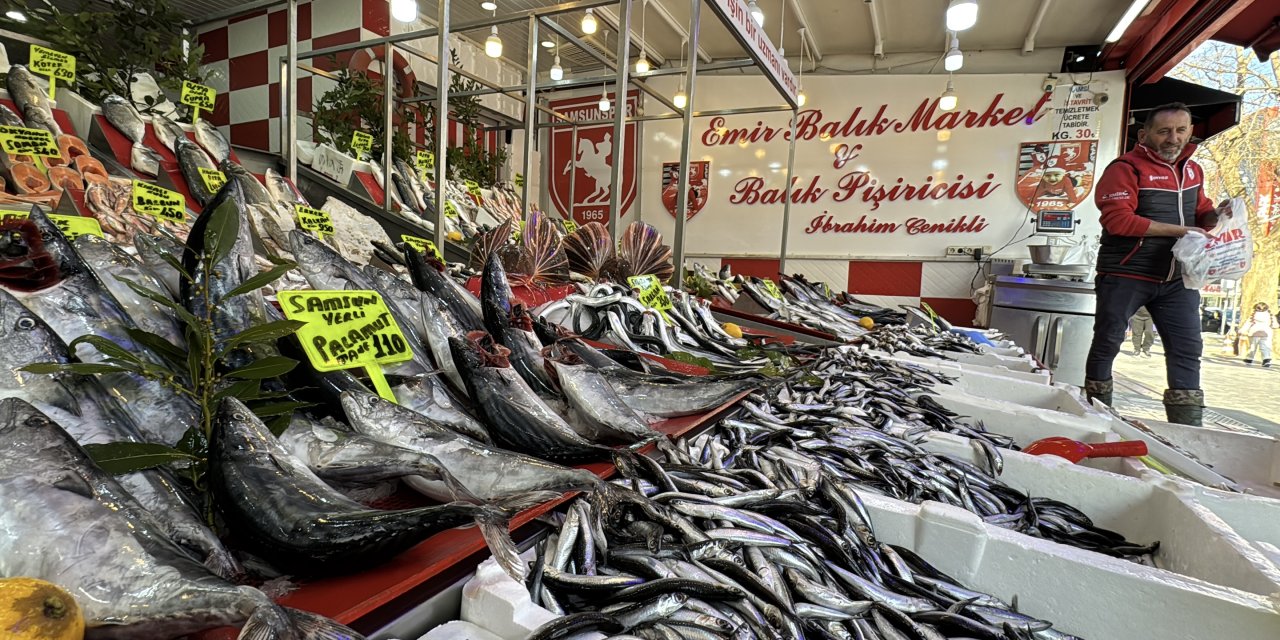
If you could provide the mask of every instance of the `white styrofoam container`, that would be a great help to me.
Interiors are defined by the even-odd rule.
[[[960,391],[976,397],[1009,402],[1027,407],[1036,408],[1078,416],[1098,417],[1103,415],[1089,406],[1077,387],[1060,384],[1045,384],[996,376],[981,372],[973,371],[960,376],[945,387],[938,387],[937,391],[944,394],[954,391]]]
[[[1003,366],[992,366],[950,359],[918,357],[901,351],[892,355],[874,350],[866,350],[866,354],[918,366],[953,377],[959,377],[971,373],[969,372],[1047,385],[1051,382],[1051,375],[1048,371],[1036,372],[1013,369]]]
[[[964,417],[982,421],[987,431],[1012,437],[1020,447],[1045,437],[1060,436],[1084,442],[1105,442],[1112,429],[1108,421],[1095,416],[1079,416],[1066,413],[1030,407],[1012,402],[980,397],[957,390],[938,387],[934,398],[938,403]]]
[[[1145,544],[1158,539],[1161,545],[1155,556],[1156,565],[1169,571],[1215,584],[1265,596],[1280,593],[1280,572],[1249,538],[1195,499],[1197,485],[1156,475],[1140,479],[1077,465],[1056,456],[1035,456],[1005,450],[1001,481],[1032,496],[1056,499],[1080,509],[1099,526],[1116,531],[1135,543]],[[1253,526],[1259,525],[1259,516],[1272,515],[1272,533],[1253,531],[1249,533],[1280,545],[1280,501],[1272,505],[1241,505],[1218,497],[1229,494],[1214,491],[1213,499],[1224,501],[1224,510]],[[925,449],[978,465],[978,455],[966,438],[944,433],[932,433],[921,444]]]
[[[1177,424],[1142,418],[1139,422],[1153,432],[1178,447],[1188,452],[1215,471],[1231,479],[1248,492],[1273,498],[1280,498],[1280,441],[1270,436],[1230,430],[1209,425],[1200,427]],[[1140,466],[1117,470],[1135,475],[1142,472]]]
[[[1054,622],[1054,629],[1093,640],[1130,640],[1134,638],[1272,640],[1280,636],[1280,616],[1272,599],[1178,575],[1171,572],[1044,541],[983,523],[975,514],[939,503],[910,504],[880,495],[862,493],[877,538],[883,542],[908,547],[965,586],[1011,601],[1016,595],[1020,612]],[[545,612],[533,604],[523,586],[506,576],[491,559],[482,564],[464,590],[462,618],[508,640],[522,639],[517,630],[537,627],[512,624],[511,615],[533,607]]]

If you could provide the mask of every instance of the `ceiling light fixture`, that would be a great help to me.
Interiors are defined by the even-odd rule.
[[[642,51],[639,57],[635,64],[635,72],[638,74],[643,74],[649,72],[651,68],[650,64],[643,52]]]
[[[503,43],[498,33],[497,25],[491,26],[491,34],[485,39],[485,52],[488,57],[495,58],[501,57],[503,52]]]
[[[598,105],[599,109],[602,113],[606,113],[610,111],[612,106],[609,98],[607,95],[607,91],[604,85],[602,85],[602,93]]]
[[[748,5],[748,10],[758,26],[763,26],[765,18],[765,15],[763,11],[758,5],[756,0],[749,0]]]
[[[640,50],[639,57],[635,64],[635,72],[640,75],[650,71],[651,66],[645,54],[645,9],[647,5],[647,0],[642,1],[640,17],[641,26],[640,43]]]
[[[555,47],[555,43],[549,40],[545,40],[540,43],[543,48],[551,49]]]
[[[950,48],[946,54],[944,60],[944,67],[946,71],[951,72],[957,71],[961,69],[964,61],[962,52],[959,48],[958,39],[953,33],[951,40]]]
[[[955,32],[967,30],[975,25],[978,17],[978,0],[951,0],[946,13],[946,25],[948,30]]]
[[[1106,43],[1113,43],[1119,41],[1124,34],[1141,12],[1144,7],[1148,4],[1148,0],[1134,0],[1108,35],[1105,40]]]
[[[417,0],[392,0],[390,4],[390,10],[392,17],[401,22],[411,22],[417,19],[419,14]]]
[[[561,65],[558,52],[555,56],[553,65],[550,69],[549,76],[551,80],[556,81],[562,80],[564,76],[564,71]]]
[[[15,10],[8,10],[4,15],[8,18],[17,22],[26,22],[27,18],[25,14],[19,11]]]
[[[680,109],[684,109],[688,103],[687,95],[683,89],[680,89],[673,97],[673,104]]]
[[[598,29],[598,22],[594,14],[593,9],[588,8],[581,22],[581,31],[585,34],[590,35],[595,33]]]
[[[495,11],[497,7],[497,3],[490,0],[486,0],[480,5],[483,10],[491,11]]]
[[[801,107],[805,106],[807,102],[807,97],[803,89],[803,75],[806,58],[807,47],[805,43],[806,31],[805,27],[798,30],[801,41],[801,51],[802,57],[798,77],[798,84],[797,105]]]
[[[950,111],[955,109],[958,104],[958,99],[954,91],[952,81],[949,77],[946,88],[939,100],[939,108],[945,111]]]

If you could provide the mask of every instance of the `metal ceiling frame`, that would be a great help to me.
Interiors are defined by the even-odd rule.
[[[576,132],[584,124],[613,124],[614,158],[625,155],[625,126],[629,122],[682,119],[682,139],[679,177],[688,176],[693,118],[715,115],[791,111],[787,175],[789,181],[794,168],[797,106],[789,103],[782,106],[693,112],[700,54],[699,39],[702,3],[718,0],[691,0],[689,39],[690,60],[687,68],[653,70],[644,77],[683,73],[687,108],[681,111],[669,98],[630,75],[631,18],[634,0],[577,0],[454,25],[450,25],[450,0],[437,0],[437,23],[434,27],[301,53],[297,52],[297,0],[287,0],[287,54],[281,58],[283,77],[285,154],[288,177],[297,180],[297,88],[299,60],[382,46],[384,53],[384,155],[383,162],[388,171],[394,166],[393,140],[394,74],[389,71],[397,47],[436,64],[436,92],[435,203],[443,202],[447,174],[449,73],[457,73],[482,85],[484,90],[461,92],[458,96],[498,94],[521,98],[525,101],[523,171],[527,177],[533,164],[534,144],[539,129],[569,126]],[[538,103],[538,30],[544,26],[579,47],[611,70],[619,103],[610,120],[577,122]],[[506,88],[448,63],[450,34],[523,21],[528,23],[528,61],[525,84]],[[565,13],[617,4],[614,26],[620,35],[614,62],[548,17]],[[681,188],[678,193],[673,257],[677,281],[683,277],[689,189]],[[670,114],[627,116],[624,90],[632,84],[673,110]],[[616,160],[611,168],[609,231],[616,239],[620,210],[621,174],[624,163]],[[785,270],[791,198],[784,198],[780,269]],[[405,43],[429,36],[438,38],[435,59]],[[434,233],[438,244],[444,241],[446,207],[437,206]],[[554,90],[587,84],[588,78],[545,84],[540,90]],[[522,209],[529,211],[531,181],[526,179],[521,189]],[[737,60],[703,69],[734,68],[757,64],[754,58],[745,62]],[[413,96],[402,101],[417,102],[432,98]],[[546,113],[552,121],[539,122],[539,113]],[[391,197],[384,197],[384,207],[391,208]],[[724,24],[731,32],[737,33],[732,24]],[[819,56],[811,40],[806,44]]]

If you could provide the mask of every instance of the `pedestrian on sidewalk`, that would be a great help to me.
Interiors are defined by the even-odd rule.
[[[1198,426],[1202,423],[1204,397],[1200,382],[1200,363],[1202,352],[1199,291],[1184,287],[1179,264],[1171,252],[1176,240],[1194,229],[1207,230],[1217,225],[1220,211],[1230,213],[1225,201],[1216,207],[1205,195],[1203,170],[1191,157],[1197,146],[1191,143],[1192,125],[1190,109],[1180,102],[1152,108],[1138,133],[1138,146],[1109,164],[1100,177],[1094,191],[1103,230],[1096,267],[1095,290],[1097,301],[1093,340],[1086,361],[1085,395],[1111,405],[1113,388],[1112,367],[1125,339],[1127,323],[1137,309],[1146,306],[1160,334],[1165,357],[1167,385],[1163,400],[1169,422]]]
[[[1253,314],[1242,329],[1242,334],[1249,337],[1249,346],[1243,362],[1248,365],[1252,364],[1255,356],[1261,355],[1261,366],[1266,367],[1271,367],[1271,345],[1273,337],[1273,330],[1280,327],[1275,316],[1265,302],[1257,302],[1253,309]]]
[[[1155,337],[1153,321],[1149,312],[1144,305],[1136,311],[1130,321],[1131,336],[1135,356],[1142,356],[1151,357],[1150,349],[1154,342]]]

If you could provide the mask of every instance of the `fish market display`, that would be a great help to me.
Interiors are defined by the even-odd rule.
[[[862,356],[849,347],[825,350],[817,362],[789,377],[786,383],[743,401],[741,416],[727,419],[692,443],[698,451],[696,462],[714,469],[748,470],[782,478],[782,483],[808,485],[820,475],[850,487],[917,503],[928,499],[972,511],[989,523],[1053,541],[1119,557],[1139,557],[1156,551],[1158,543],[1146,545],[1128,541],[1120,534],[1095,526],[1086,514],[1062,502],[1028,495],[998,479],[1003,465],[999,448],[1012,448],[1009,438],[983,431],[980,424],[967,425],[930,398],[927,387],[941,382],[926,372]],[[920,436],[937,429],[968,437],[985,462],[985,468],[926,451],[917,444]]]
[[[218,129],[206,119],[199,119],[194,125],[196,141],[209,155],[215,163],[221,163],[230,160],[230,144]]]
[[[908,549],[877,541],[873,522],[855,491],[814,468],[783,458],[772,475],[746,468],[712,469],[680,462],[623,464],[620,483],[642,493],[619,490],[579,500],[572,505],[555,533],[540,546],[527,583],[533,601],[562,616],[534,631],[528,638],[542,640],[593,630],[617,638],[811,638],[904,639],[979,638],[1003,640],[1030,638],[1074,639],[1051,622],[1026,615],[996,595],[973,591]]]
[[[265,594],[251,587],[233,585],[212,574],[166,537],[120,485],[97,467],[57,424],[29,404],[13,398],[0,401],[0,437],[6,441],[0,464],[0,558],[0,575],[36,577],[54,582],[75,595],[85,614],[87,637],[108,639],[173,638],[218,626],[244,625],[241,637],[262,639],[361,637],[353,631],[316,615],[277,607]]]
[[[18,110],[17,114],[6,106],[0,106],[0,125],[49,130],[57,144],[59,156],[36,159],[28,155],[12,155],[0,153],[0,205],[15,205],[24,208],[34,204],[40,204],[52,208],[60,202],[63,192],[69,189],[82,190],[86,182],[106,182],[107,176],[100,163],[92,159],[88,148],[83,141],[73,135],[63,133],[54,116],[51,104],[47,96],[47,81],[36,77],[23,65],[12,65],[7,76],[7,89]]]

